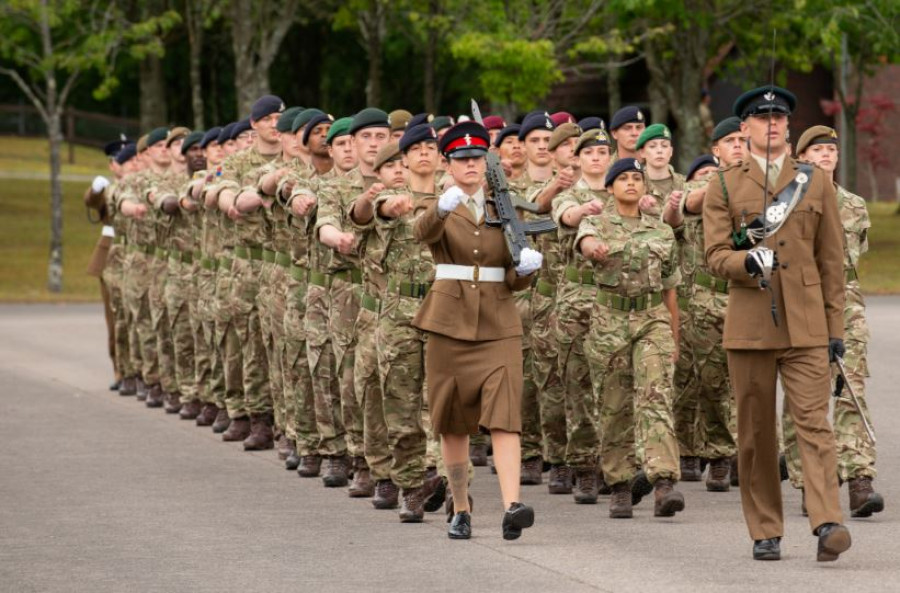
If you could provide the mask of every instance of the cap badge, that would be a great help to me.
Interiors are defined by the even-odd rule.
[[[472,139],[469,133],[464,136],[464,140],[467,146],[470,146],[472,143]]]
[[[666,138],[670,138],[670,133],[668,129],[664,129],[663,132],[663,136]]]
[[[830,132],[830,137],[835,139],[838,137],[836,132],[833,128]],[[124,141],[124,136],[123,139]]]
[[[286,108],[285,104],[282,102],[280,103],[279,112],[283,112]]]
[[[634,160],[634,166],[636,170],[641,171],[642,169],[640,162],[638,160]]]
[[[545,127],[548,129],[553,129],[553,124],[551,120],[550,119],[546,119],[545,122]]]
[[[429,128],[431,136],[434,138],[438,137],[437,136],[437,132],[433,129],[435,128]]]
[[[643,121],[644,117],[642,112],[639,110],[638,110],[636,115],[636,119],[639,121]]]
[[[775,94],[771,91],[769,91],[762,96],[768,101],[773,101],[775,98]]]

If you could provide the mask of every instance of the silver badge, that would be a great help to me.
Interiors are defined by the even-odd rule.
[[[634,166],[637,171],[641,171],[642,169],[640,162],[638,160],[634,160]]]
[[[784,220],[787,209],[787,204],[779,203],[774,203],[766,210],[766,221],[770,224],[775,225],[780,223]]]
[[[801,171],[796,175],[795,180],[796,182],[800,184],[804,184],[808,182],[809,180],[808,176],[803,172]]]
[[[643,121],[644,117],[642,112],[638,110],[636,115],[636,119],[639,121]]]
[[[772,102],[775,98],[775,94],[771,91],[767,92],[763,96],[766,100]]]

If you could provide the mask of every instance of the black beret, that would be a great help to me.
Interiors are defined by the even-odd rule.
[[[232,132],[237,122],[231,122],[223,127],[217,139],[217,143],[221,145],[228,141],[232,139]]]
[[[131,159],[135,157],[137,153],[136,144],[132,143],[127,143],[118,152],[114,158],[119,165],[123,165]]]
[[[352,135],[365,128],[376,127],[390,128],[389,115],[382,110],[375,108],[365,108],[356,114],[353,118],[349,133]]]
[[[276,124],[276,129],[282,133],[287,133],[291,132],[293,122],[297,115],[305,109],[299,106],[293,106],[282,112]]]
[[[249,118],[246,118],[235,123],[231,131],[230,139],[234,140],[242,133],[249,130],[253,130]]]
[[[535,130],[545,130],[551,132],[556,128],[548,113],[544,112],[533,112],[525,117],[520,127],[518,134],[519,140],[524,140],[528,134]]]
[[[158,127],[151,131],[147,136],[147,140],[146,144],[148,148],[159,142],[164,141],[167,139],[169,131],[166,127]]]
[[[422,124],[429,124],[433,121],[434,117],[431,113],[421,113],[412,117],[407,124],[407,128]]]
[[[719,122],[715,127],[712,134],[711,141],[715,142],[733,133],[740,131],[741,119],[736,116],[731,116]]]
[[[186,155],[189,148],[192,146],[201,142],[205,136],[204,131],[193,131],[186,136],[182,144],[180,151],[182,155]]]
[[[264,95],[256,100],[251,107],[250,120],[257,121],[273,113],[279,113],[285,111],[285,105],[282,99],[274,95]]]
[[[315,108],[308,108],[298,113],[291,125],[291,132],[296,134],[296,132],[308,124],[313,117],[325,114],[322,110]]]
[[[200,142],[201,148],[205,148],[211,143],[218,140],[219,135],[223,128],[219,126],[215,126],[206,132]]]
[[[602,118],[593,116],[589,116],[584,118],[578,122],[578,126],[585,132],[589,130],[596,129],[605,130],[605,123]]]
[[[108,143],[103,148],[104,152],[108,157],[113,158],[117,155],[128,142],[128,141],[124,134],[121,134],[119,139]]]
[[[705,154],[696,158],[690,165],[686,178],[689,182],[694,174],[700,169],[707,166],[711,166],[718,167],[718,162],[714,156],[710,154]]]
[[[333,115],[322,113],[313,116],[306,125],[303,133],[302,140],[303,145],[307,145],[310,136],[314,128],[320,124],[325,123],[334,123]]]
[[[520,130],[521,126],[520,124],[510,124],[502,129],[496,137],[494,142],[494,146],[499,147],[507,136],[514,135],[517,137]]]
[[[609,130],[614,131],[625,124],[634,122],[639,123],[646,123],[646,118],[643,112],[636,106],[625,106],[618,110],[613,116],[609,125]]]
[[[405,153],[412,145],[422,142],[437,142],[437,132],[429,125],[424,123],[412,127],[408,127],[399,141],[399,147],[400,151]]]
[[[733,114],[743,120],[752,115],[762,115],[774,113],[789,115],[794,111],[797,101],[796,96],[784,88],[773,86],[765,86],[747,91],[737,98],[733,106]]]
[[[490,144],[489,132],[481,125],[473,121],[466,121],[452,126],[441,139],[439,145],[440,152],[447,158],[456,158],[484,156],[487,152]]]
[[[626,172],[633,171],[638,171],[643,172],[643,168],[637,159],[629,158],[625,158],[621,159],[618,159],[610,168],[605,179],[605,187],[610,187],[618,176]]]
[[[431,126],[437,131],[453,126],[455,124],[455,120],[450,116],[435,116],[431,122]]]

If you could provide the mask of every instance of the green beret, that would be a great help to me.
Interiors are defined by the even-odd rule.
[[[205,133],[202,131],[193,131],[186,136],[184,140],[180,150],[182,155],[186,155],[188,149],[192,146],[200,143],[204,139]]]
[[[388,113],[376,108],[366,108],[357,113],[353,118],[349,133],[352,135],[365,128],[375,127],[390,128],[390,123]]]
[[[295,118],[291,127],[291,132],[296,134],[296,132],[304,127],[315,116],[325,114],[319,109],[313,108],[309,108],[300,112]]]
[[[661,138],[671,141],[672,136],[668,127],[661,123],[657,123],[646,127],[639,137],[636,144],[636,149],[641,149],[645,144],[651,140]]]
[[[150,147],[159,142],[164,141],[167,139],[169,131],[166,127],[158,127],[151,131],[147,136],[146,147]]]
[[[304,110],[305,108],[298,106],[293,106],[282,112],[276,124],[276,128],[279,132],[284,133],[291,132],[291,128],[294,120],[298,114]]]
[[[451,127],[455,124],[454,119],[450,116],[435,116],[431,122],[432,127],[435,131],[439,131],[443,129]]]
[[[351,126],[353,121],[353,117],[344,117],[335,121],[330,128],[326,138],[326,144],[331,145],[334,139],[340,136],[349,135]]]
[[[714,129],[712,134],[711,141],[714,143],[723,138],[740,130],[741,119],[736,116],[730,116],[717,124]]]

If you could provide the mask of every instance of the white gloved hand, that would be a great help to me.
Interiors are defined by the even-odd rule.
[[[96,176],[92,182],[91,187],[93,193],[97,194],[101,192],[110,185],[109,180],[102,176]]]
[[[464,193],[458,186],[452,186],[445,191],[439,198],[438,203],[438,208],[440,216],[444,216],[450,212],[454,211],[459,204]]]
[[[522,276],[528,275],[540,269],[542,265],[543,257],[541,253],[530,248],[524,248],[520,254],[520,264],[515,268],[517,275]]]

